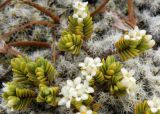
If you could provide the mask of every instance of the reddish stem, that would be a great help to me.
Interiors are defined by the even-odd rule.
[[[134,9],[134,5],[133,0],[128,0],[128,23],[126,20],[127,24],[128,24],[132,26],[133,27],[137,26],[136,25],[136,21]]]
[[[22,41],[20,42],[14,42],[7,44],[10,46],[33,46],[40,47],[51,48],[51,45],[49,43],[45,42],[31,41]]]
[[[1,4],[0,5],[0,10],[6,7],[11,1],[12,0],[7,0]]]
[[[109,1],[110,0],[104,0],[104,1],[98,8],[97,7],[95,11],[91,13],[92,18],[93,17],[101,11]]]
[[[40,5],[28,0],[23,0],[24,3],[29,5],[33,7],[42,12],[51,18],[57,23],[61,22],[60,21],[59,17],[54,15],[51,11]]]
[[[0,37],[1,38],[3,39],[10,36],[15,33],[23,30],[27,28],[28,27],[32,27],[34,25],[42,25],[47,26],[51,28],[55,26],[51,23],[47,21],[31,21],[33,22],[29,22],[23,25],[22,24],[15,27],[16,28],[7,33],[5,33],[2,35]]]

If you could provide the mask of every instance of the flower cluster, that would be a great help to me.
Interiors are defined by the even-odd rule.
[[[138,30],[140,29],[136,26],[134,29],[129,31],[128,34],[124,35],[124,39],[129,40],[138,40],[142,39],[142,37],[146,35],[146,31],[144,30]]]
[[[83,80],[79,77],[78,77],[73,80],[75,81],[69,80],[67,80],[67,84],[66,85],[62,87],[60,94],[64,96],[59,102],[58,104],[61,105],[66,105],[67,108],[70,108],[71,102],[74,98],[76,101],[87,100],[89,96],[88,95],[89,93],[93,93],[94,91],[95,90],[91,87],[90,87],[88,82],[86,81],[85,80],[83,84],[81,81]]]
[[[149,48],[150,47],[153,47],[155,45],[155,41],[152,39],[152,35],[148,35],[146,34],[146,30],[141,30],[136,26],[134,29],[129,31],[128,34],[124,35],[124,39],[127,40],[134,40],[132,41],[138,40],[138,41],[142,39],[142,38],[146,38],[145,39],[148,43]]]
[[[91,80],[93,76],[95,76],[97,71],[100,66],[102,66],[101,59],[97,57],[97,58],[94,59],[90,57],[86,57],[84,61],[84,63],[80,63],[79,66],[81,68],[81,72],[83,76],[85,76],[87,81]]]
[[[153,113],[156,113],[159,109],[160,111],[160,99],[156,97],[152,97],[154,98],[152,100],[148,100],[147,103],[149,105],[150,109]]]
[[[126,90],[129,95],[134,96],[135,94],[135,92],[137,88],[136,81],[134,77],[133,76],[135,72],[132,70],[128,72],[125,68],[122,68],[121,70],[123,77],[122,81],[121,79],[121,83],[125,88],[126,86]]]
[[[80,23],[82,22],[84,18],[86,18],[88,14],[87,13],[87,6],[88,2],[83,2],[76,0],[75,0],[73,4],[74,11],[73,18],[77,19],[79,24]]]

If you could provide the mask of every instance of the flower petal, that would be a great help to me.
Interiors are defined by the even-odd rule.
[[[121,71],[124,76],[126,76],[127,73],[128,75],[128,71],[124,68],[122,68]]]
[[[154,113],[155,113],[159,110],[158,109],[153,107],[152,109],[151,107],[151,111]]]
[[[87,92],[88,93],[93,93],[94,91],[95,90],[91,87],[88,87]]]
[[[67,85],[72,86],[73,86],[73,81],[71,80],[67,80]]]
[[[87,109],[86,114],[92,114],[92,110],[88,110]]]
[[[87,94],[83,94],[81,97],[82,100],[87,100],[88,99],[88,95]]]
[[[81,77],[77,77],[74,81],[74,84],[80,84],[81,82]]]
[[[87,107],[83,105],[80,107],[80,112],[86,112],[87,111]]]
[[[70,108],[71,103],[70,99],[68,102],[67,100],[66,107],[69,108]]]
[[[63,98],[59,100],[61,101],[58,102],[58,105],[65,105],[67,101],[67,99]]]

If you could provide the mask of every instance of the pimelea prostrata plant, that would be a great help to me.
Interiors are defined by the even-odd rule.
[[[132,98],[136,98],[140,100],[139,96],[136,91],[138,90],[138,80],[134,77],[135,71],[124,67],[125,61],[132,59],[142,54],[147,50],[151,49],[155,44],[154,38],[153,40],[151,34],[147,34],[146,30],[140,30],[137,26],[133,26],[135,21],[132,19],[133,23],[127,23],[133,28],[128,30],[116,41],[114,43],[115,50],[108,53],[105,53],[98,57],[91,53],[89,49],[87,49],[86,43],[91,39],[95,32],[94,28],[93,17],[96,13],[100,11],[104,4],[100,5],[94,13],[90,13],[88,5],[88,2],[83,2],[80,0],[73,0],[72,2],[73,14],[69,16],[68,21],[68,25],[65,29],[61,29],[61,35],[59,41],[53,40],[51,45],[40,42],[32,42],[31,46],[38,45],[36,44],[46,47],[51,47],[52,51],[52,57],[54,65],[47,60],[41,57],[32,58],[22,54],[12,47],[10,47],[14,44],[7,45],[3,40],[0,41],[1,45],[0,52],[6,54],[15,55],[18,57],[11,59],[11,64],[13,75],[12,81],[3,84],[2,95],[2,103],[4,107],[13,110],[23,110],[29,108],[33,102],[40,103],[45,103],[53,107],[54,109],[62,107],[63,105],[67,108],[73,113],[80,114],[98,114],[101,107],[101,104],[97,102],[99,92],[104,92],[116,98],[121,98],[125,96],[129,96]],[[62,84],[55,82],[66,74],[63,74],[57,70],[56,57],[61,57],[67,55],[71,55],[73,61],[76,61],[77,57],[82,55],[85,50],[90,56],[85,55],[84,62],[78,60],[75,66],[79,71],[74,78],[68,77],[66,81]],[[153,99],[146,99],[135,106],[134,114],[159,114],[160,107],[159,102],[159,98],[153,96]],[[34,7],[49,16],[54,20],[54,23],[60,23],[60,19],[53,15],[52,16],[50,11],[43,7],[33,2],[26,0],[20,0],[19,4],[13,9],[10,12],[13,17],[19,16],[25,18],[29,19],[27,16],[31,14],[25,9],[23,9],[22,14],[16,15],[20,13],[18,8],[24,3]],[[32,25],[33,24],[46,25],[51,28],[54,27],[53,23],[48,21],[41,21],[36,22],[32,22],[19,29],[23,29]],[[35,29],[34,36],[41,33],[39,29]],[[23,41],[23,45],[28,45],[29,43]],[[35,14],[33,18],[38,18],[38,14]],[[40,5],[48,6],[45,2]],[[8,36],[8,34],[4,34],[4,36]],[[51,37],[55,37],[53,33]],[[107,0],[106,1],[103,3],[107,3]],[[15,3],[18,1],[14,1]]]

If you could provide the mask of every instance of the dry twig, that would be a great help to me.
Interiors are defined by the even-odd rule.
[[[53,24],[47,21],[33,21],[29,22],[23,25],[24,24],[21,24],[15,27],[16,28],[7,33],[2,34],[0,37],[2,39],[3,39],[10,36],[15,33],[23,30],[27,28],[28,27],[32,27],[34,25],[42,25],[47,26],[51,28],[55,27],[54,26]]]
[[[136,25],[137,21],[135,15],[134,9],[134,5],[133,0],[128,0],[128,20],[126,20],[127,25],[128,24],[134,28]]]
[[[91,13],[92,18],[93,17],[101,11],[109,1],[110,0],[104,0],[104,1],[98,8],[97,7],[95,11]]]
[[[56,41],[55,36],[53,31],[52,33],[52,40],[53,42],[51,46],[51,53],[53,62],[55,65],[57,54],[56,45]]]
[[[6,0],[4,3],[0,4],[0,10],[1,10],[7,6],[11,1],[12,0]]]
[[[49,43],[45,42],[31,41],[22,41],[18,42],[14,42],[7,44],[10,46],[17,46],[15,47],[20,46],[31,46],[40,47],[51,48],[51,45]]]
[[[3,54],[14,55],[12,56],[24,55],[21,53],[16,49],[11,46],[7,45],[4,40],[0,39],[0,53]]]
[[[24,3],[29,5],[33,7],[42,12],[51,18],[57,23],[61,22],[60,21],[59,17],[54,15],[51,11],[42,6],[40,6],[40,5],[33,2],[29,0],[23,0]]]

